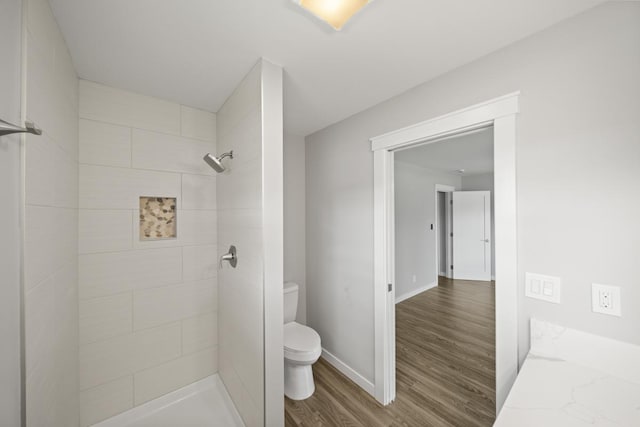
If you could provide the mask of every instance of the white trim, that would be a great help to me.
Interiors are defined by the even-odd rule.
[[[470,131],[478,128],[485,127],[498,118],[518,113],[518,100],[519,92],[515,92],[459,110],[375,137],[370,139],[373,151],[384,149],[397,149],[423,141],[428,138],[441,138],[447,135]]]
[[[400,295],[401,296],[396,295],[395,299],[395,303],[397,304],[408,299],[413,297],[419,294],[435,287],[438,286],[438,282],[436,281],[425,285],[404,294]]]
[[[374,280],[375,338],[374,349],[375,397],[381,404],[388,404],[395,399],[395,316],[394,291],[388,292],[387,283],[393,283],[395,263],[394,257],[393,184],[393,150],[490,125],[494,125],[494,143],[496,274],[496,407],[499,412],[518,372],[517,297],[516,156],[516,115],[518,111],[519,91],[376,137],[371,139],[371,146],[374,153]]]
[[[92,425],[92,427],[119,427],[131,425],[133,423],[181,401],[191,396],[213,388],[217,388],[223,398],[223,403],[230,411],[237,426],[243,426],[244,424],[218,374],[214,374],[184,387],[176,390],[119,414],[105,420]]]
[[[438,282],[438,276],[441,275],[446,276],[446,273],[440,273],[439,255],[440,237],[439,210],[438,192],[450,193],[456,190],[455,186],[440,184],[435,184],[434,193],[434,198],[435,202],[434,205],[435,213],[434,217],[435,229],[435,240],[434,238],[435,246],[435,261],[436,271],[434,279],[436,286]],[[444,225],[447,229],[445,232],[447,237],[449,235],[448,231],[449,227],[448,220]],[[449,260],[448,253],[444,264],[446,265]],[[445,212],[448,212],[446,201],[446,196],[445,199]],[[447,252],[449,247],[447,245]],[[397,304],[397,297],[396,302]]]
[[[356,371],[334,355],[323,348],[322,351],[322,358],[348,378],[351,380],[368,393],[373,396],[375,390],[374,384],[372,383]]]

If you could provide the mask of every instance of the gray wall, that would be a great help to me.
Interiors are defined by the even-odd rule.
[[[493,173],[486,173],[482,174],[466,175],[462,177],[462,191],[491,191],[491,244],[492,256],[491,260],[492,268],[491,272],[492,279],[495,279],[495,214],[494,175]]]
[[[396,300],[412,294],[419,289],[437,283],[436,251],[435,184],[451,185],[459,190],[461,185],[461,176],[433,171],[411,164],[395,161],[394,181],[395,189],[395,225],[396,267]],[[435,229],[429,228],[432,223]]]
[[[305,144],[304,137],[289,134],[285,134],[284,139],[284,275],[284,282],[296,282],[299,286],[299,299],[296,319],[298,323],[306,324],[306,266],[305,253]]]
[[[640,264],[636,263],[640,247],[640,170],[637,166],[640,149],[640,4],[633,2],[613,2],[602,5],[458,69],[307,137],[307,275],[309,324],[321,333],[324,347],[369,380],[373,380],[374,363],[373,254],[373,159],[368,138],[518,90],[521,96],[517,128],[519,319],[520,358],[528,351],[528,319],[533,316],[624,341],[640,344]],[[563,304],[557,305],[523,298],[524,272],[530,271],[563,277]],[[622,287],[622,318],[614,318],[590,312],[591,282],[614,284]]]
[[[20,294],[20,233],[19,229],[20,183],[20,136],[14,135],[0,137],[0,201],[0,242],[0,271],[2,275],[0,286],[0,340],[3,344],[0,348],[0,425],[11,427],[20,425]],[[0,64],[0,118],[13,123],[20,123],[20,100],[21,78],[20,72],[21,36],[21,0],[3,0],[0,4],[0,51],[4,55]]]

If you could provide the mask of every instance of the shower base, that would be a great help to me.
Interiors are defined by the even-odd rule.
[[[226,427],[245,427],[231,399],[217,373],[206,378],[108,419],[93,425],[93,427],[187,427],[215,426]]]

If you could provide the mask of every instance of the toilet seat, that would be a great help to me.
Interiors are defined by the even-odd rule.
[[[306,326],[293,322],[284,325],[284,354],[285,358],[292,361],[313,363],[318,359],[321,353],[321,342],[320,337],[316,331]]]

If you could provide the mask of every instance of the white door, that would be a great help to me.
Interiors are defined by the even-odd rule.
[[[491,203],[490,191],[458,191],[452,193],[453,221],[453,279],[491,281]]]

